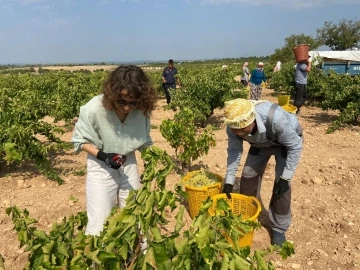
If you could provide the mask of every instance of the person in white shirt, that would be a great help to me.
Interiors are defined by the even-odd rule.
[[[140,188],[140,181],[135,154],[136,150],[141,150],[152,144],[150,133],[150,114],[154,110],[157,97],[156,91],[152,86],[150,80],[141,68],[131,65],[120,66],[111,73],[104,85],[102,94],[94,97],[90,101],[80,108],[80,115],[75,127],[71,141],[74,145],[76,154],[82,150],[88,153],[87,159],[86,194],[88,223],[85,234],[94,235],[99,235],[103,228],[103,224],[112,209],[116,204],[123,208],[130,191]]]
[[[274,72],[277,72],[281,70],[281,61],[278,61],[275,66],[274,68]]]
[[[248,62],[245,62],[243,66],[242,71],[241,82],[245,87],[248,86],[249,80],[249,76],[250,74],[248,66]]]

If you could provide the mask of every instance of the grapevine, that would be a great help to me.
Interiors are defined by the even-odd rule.
[[[246,269],[250,270],[261,269],[265,270],[276,269],[271,262],[265,260],[265,256],[277,251],[284,258],[293,254],[293,246],[288,241],[282,248],[276,247],[271,247],[265,250],[251,253],[249,248],[239,248],[238,243],[238,238],[251,229],[258,227],[258,223],[242,221],[240,217],[234,215],[224,200],[217,200],[217,213],[223,213],[213,216],[208,214],[208,209],[213,205],[210,198],[204,202],[197,216],[188,229],[184,230],[183,218],[184,210],[183,206],[178,207],[183,198],[183,192],[178,185],[175,193],[165,189],[165,182],[166,178],[173,168],[173,164],[166,152],[156,147],[149,147],[141,153],[146,167],[141,177],[143,184],[139,190],[132,192],[127,200],[127,204],[123,209],[115,208],[105,222],[104,229],[99,236],[84,235],[84,231],[87,221],[85,213],[81,212],[76,215],[66,218],[59,224],[55,223],[49,233],[35,228],[36,220],[30,217],[27,210],[21,210],[16,207],[11,207],[6,210],[8,215],[11,215],[21,246],[26,246],[29,256],[25,269],[165,269],[213,269],[217,270]],[[162,226],[168,222],[165,213],[166,208],[172,211],[178,209],[175,219],[175,224],[172,230],[166,233],[161,230]],[[233,245],[229,243],[227,237],[231,238]],[[229,236],[223,235],[226,230]]]

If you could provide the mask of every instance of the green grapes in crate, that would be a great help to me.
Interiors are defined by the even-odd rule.
[[[200,188],[200,187],[209,186],[219,183],[221,181],[217,175],[212,173],[207,170],[203,169],[202,169],[196,173],[195,173],[185,182],[186,186],[190,186]]]

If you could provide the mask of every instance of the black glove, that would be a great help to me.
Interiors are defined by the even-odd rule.
[[[98,159],[105,162],[105,165],[109,166],[111,168],[115,169],[119,169],[126,160],[126,156],[123,156],[119,154],[113,153],[106,153],[100,150],[97,154],[97,159]]]
[[[285,178],[280,177],[279,181],[276,183],[275,184],[273,190],[273,196],[277,199],[284,195],[289,189],[289,180],[283,179]]]
[[[225,193],[228,199],[231,199],[231,194],[229,193],[232,193],[233,189],[233,185],[229,184],[224,184],[223,190],[222,193]]]

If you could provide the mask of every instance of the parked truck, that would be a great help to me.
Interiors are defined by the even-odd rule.
[[[320,60],[322,64],[321,65],[322,70],[325,72],[333,71],[340,74],[345,74],[354,76],[355,75],[360,75],[360,51],[309,51],[309,54],[315,63],[315,64]]]

